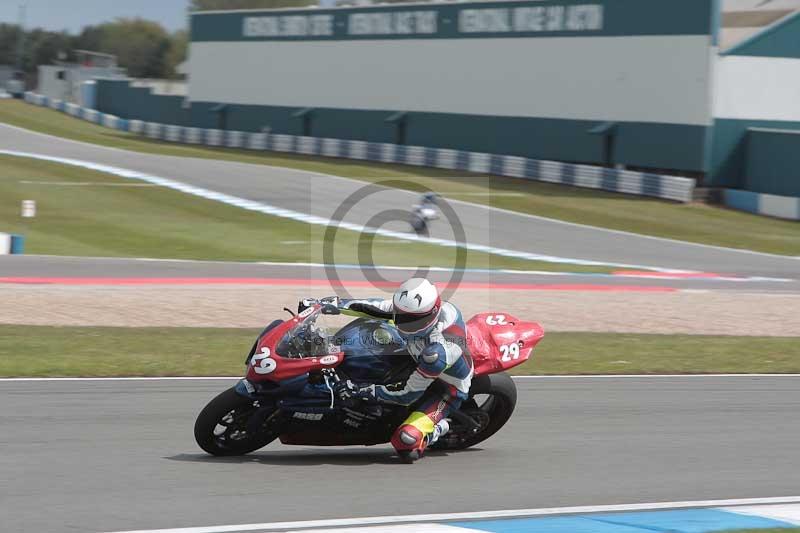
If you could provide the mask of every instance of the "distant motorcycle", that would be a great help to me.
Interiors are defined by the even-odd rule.
[[[372,445],[390,442],[392,433],[415,407],[369,403],[359,399],[341,400],[334,394],[335,382],[349,379],[356,383],[392,384],[404,381],[414,369],[414,362],[408,354],[404,340],[390,323],[370,318],[355,319],[331,335],[325,326],[326,316],[339,314],[338,308],[330,304],[318,303],[285,321],[276,319],[259,334],[246,360],[247,370],[245,378],[210,401],[198,416],[194,430],[196,441],[203,450],[217,456],[243,455],[256,450],[277,439],[284,444],[329,446],[352,445]],[[451,430],[433,445],[433,449],[458,450],[473,446],[489,438],[509,420],[515,408],[517,393],[514,381],[504,371],[528,360],[534,347],[545,334],[538,323],[522,321],[507,313],[480,313],[467,321],[467,342],[475,367],[469,399],[449,415]]]
[[[429,235],[428,226],[430,222],[439,218],[438,205],[437,200],[439,196],[435,193],[430,192],[422,195],[420,203],[412,206],[412,210],[410,215],[409,222],[416,233],[422,235]]]

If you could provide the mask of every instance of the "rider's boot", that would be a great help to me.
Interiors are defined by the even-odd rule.
[[[399,431],[399,438],[401,443],[408,445],[415,445],[420,446],[410,449],[397,449],[398,455],[402,462],[409,464],[414,462],[422,457],[426,448],[434,443],[449,431],[450,427],[447,419],[443,419],[435,424],[432,432],[428,435],[421,438],[414,435],[409,431]]]
[[[429,437],[427,446],[432,446],[438,439],[448,433],[450,428],[449,423],[447,419],[442,419],[435,425],[433,431]]]

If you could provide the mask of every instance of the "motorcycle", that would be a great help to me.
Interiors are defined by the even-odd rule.
[[[412,206],[412,210],[409,217],[409,223],[414,231],[419,235],[429,236],[429,223],[439,218],[439,214],[437,208],[439,196],[435,193],[426,193],[421,196],[420,203]]]
[[[338,381],[348,379],[355,383],[398,384],[408,378],[416,366],[407,351],[405,340],[389,322],[371,318],[357,318],[341,327],[333,328],[326,324],[327,317],[341,313],[335,305],[317,303],[299,313],[286,320],[275,320],[260,333],[246,358],[247,372],[243,379],[211,400],[200,413],[194,427],[195,440],[203,450],[215,456],[243,455],[262,448],[276,439],[287,445],[341,446],[346,445],[372,445],[389,443],[393,432],[415,407],[338,398],[334,391]],[[545,333],[539,323],[523,321],[507,313],[492,312],[475,315],[467,323],[467,345],[475,369],[468,400],[449,414],[450,430],[432,445],[431,449],[456,450],[468,448],[486,440],[502,428],[510,418],[515,408],[517,393],[514,382],[505,371],[528,360]]]

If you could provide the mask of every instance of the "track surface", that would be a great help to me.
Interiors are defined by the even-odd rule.
[[[433,454],[414,466],[396,464],[387,446],[325,449],[274,445],[244,458],[215,459],[202,454],[192,439],[194,416],[210,398],[233,381],[0,382],[0,530],[21,533],[90,532],[347,517],[686,500],[795,495],[799,485],[800,377],[664,377],[660,378],[559,378],[518,380],[519,404],[510,425],[478,449],[449,455]]]
[[[201,278],[250,279],[254,278],[327,280],[325,269],[319,266],[201,261],[179,261],[115,258],[94,258],[14,255],[0,257],[0,277],[43,278]],[[493,284],[500,288],[504,285],[523,284],[545,285],[552,284],[574,284],[635,287],[667,287],[679,289],[740,291],[766,293],[800,293],[800,272],[790,281],[731,281],[697,278],[691,279],[659,279],[590,274],[561,274],[555,273],[539,274],[506,272],[466,271],[463,278],[464,282]],[[343,282],[373,280],[379,275],[382,279],[399,282],[411,275],[416,269],[389,269],[365,270],[355,267],[349,268],[337,267],[337,274]],[[428,276],[432,281],[446,283],[451,280],[452,272],[432,271]]]
[[[468,242],[533,253],[607,262],[760,276],[787,277],[800,271],[800,260],[791,258],[663,240],[562,223],[467,203],[453,201],[453,206],[464,228]],[[0,147],[10,149],[111,165],[172,179],[244,198],[329,218],[349,195],[364,186],[363,182],[290,169],[223,161],[154,155],[108,148],[45,135],[0,124]],[[355,223],[371,225],[370,220],[375,213],[392,209],[408,209],[418,198],[417,194],[395,189],[387,189],[355,206],[346,220]],[[452,238],[452,232],[442,224],[436,224],[434,237]],[[520,240],[519,235],[530,236]]]

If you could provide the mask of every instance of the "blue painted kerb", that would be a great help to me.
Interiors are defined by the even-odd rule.
[[[448,525],[493,533],[653,533],[707,533],[726,530],[772,528],[791,528],[796,526],[785,522],[763,517],[746,515],[718,509],[686,509],[680,510],[610,513],[500,520],[475,521],[448,523]]]

